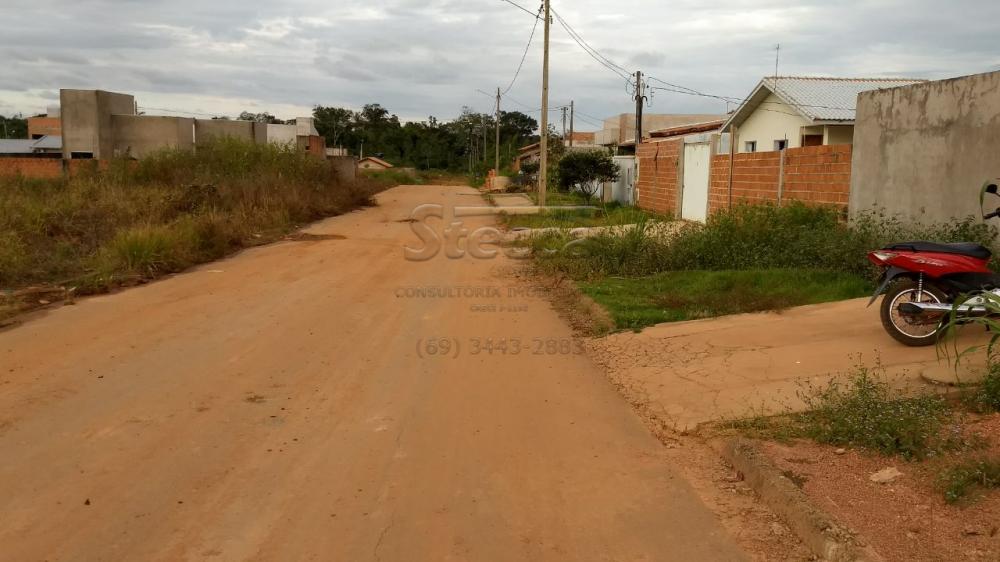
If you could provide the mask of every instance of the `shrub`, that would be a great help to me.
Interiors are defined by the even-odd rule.
[[[956,503],[965,498],[975,489],[980,488],[987,489],[1000,488],[1000,458],[983,458],[976,460],[966,461],[945,471],[941,478],[941,483],[946,501],[950,503]]]
[[[866,367],[859,365],[850,377],[831,380],[824,388],[810,388],[799,393],[808,411],[797,416],[802,435],[827,444],[859,447],[880,452],[887,455],[897,454],[909,459],[923,458],[944,444],[939,437],[949,411],[946,403],[941,397],[928,394],[903,399],[893,392],[888,384]]]
[[[643,276],[671,270],[727,270],[803,268],[844,272],[864,278],[873,278],[876,269],[866,259],[867,252],[894,242],[923,239],[939,241],[974,241],[991,247],[997,239],[997,229],[969,218],[955,223],[927,226],[906,224],[898,218],[876,213],[863,213],[851,224],[844,222],[841,210],[831,207],[808,206],[798,201],[783,206],[742,204],[711,215],[705,224],[689,223],[669,236],[660,235],[658,229],[646,229],[643,239],[619,240],[615,238],[636,236],[631,232],[621,232],[595,238],[586,244],[587,251],[579,253],[574,261],[558,255],[548,257],[544,267],[578,277],[593,275],[622,275]],[[590,263],[575,263],[581,259]]]
[[[609,153],[598,150],[588,150],[586,151],[571,151],[562,156],[558,164],[558,175],[559,187],[564,190],[569,190],[574,187],[578,188],[589,196],[593,196],[596,190],[597,183],[615,181],[618,177],[618,167]]]

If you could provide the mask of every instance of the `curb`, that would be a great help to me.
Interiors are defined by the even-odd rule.
[[[836,522],[833,517],[813,504],[802,490],[779,471],[761,451],[755,442],[741,437],[725,441],[721,451],[722,455],[742,476],[745,481],[772,511],[778,515],[817,557],[832,562],[883,562],[883,558],[869,548],[864,548],[857,545],[853,532]]]

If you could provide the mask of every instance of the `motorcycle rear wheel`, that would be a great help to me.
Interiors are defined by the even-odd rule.
[[[933,345],[937,342],[941,331],[940,321],[922,322],[912,320],[898,310],[899,305],[908,302],[935,303],[948,303],[946,294],[936,287],[925,282],[919,300],[917,299],[918,287],[918,282],[909,278],[892,283],[886,292],[880,307],[881,320],[884,328],[893,338],[907,346],[918,347]]]

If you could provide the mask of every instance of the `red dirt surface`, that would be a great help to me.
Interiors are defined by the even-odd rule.
[[[1000,454],[1000,414],[967,419],[965,431],[978,433],[988,442],[983,450],[951,454],[922,462],[908,462],[899,458],[850,450],[838,455],[835,448],[801,440],[785,444],[769,442],[762,446],[779,468],[800,485],[813,501],[856,532],[888,561],[1000,561],[1000,490],[975,490],[969,501],[956,505],[947,504],[937,479],[945,469],[964,458]],[[878,484],[868,480],[871,474],[888,467],[896,467],[904,475],[890,483]]]

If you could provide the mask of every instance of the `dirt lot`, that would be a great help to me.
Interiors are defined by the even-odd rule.
[[[400,187],[379,195],[380,206],[331,219],[310,229],[312,236],[264,247],[150,285],[60,308],[0,333],[0,558],[7,560],[649,560],[743,560],[748,541],[706,506],[670,457],[573,339],[572,332],[540,295],[525,292],[504,273],[505,261],[439,258],[422,263],[403,260],[402,245],[418,243],[406,219],[415,205],[438,202],[454,191],[481,205],[471,189],[428,187]],[[433,294],[435,289],[498,287],[500,297]]]
[[[887,560],[901,560],[927,562],[988,561],[1000,561],[1000,494],[995,491],[981,494],[959,505],[946,504],[938,480],[951,455],[922,462],[912,462],[849,450],[838,455],[835,448],[802,441],[787,444],[765,443],[765,451],[779,468],[799,484],[813,502],[855,530]],[[975,419],[968,428],[984,437],[989,444],[976,454],[1000,454],[1000,414]],[[877,484],[868,479],[872,474],[888,467],[894,467],[904,474],[889,484]]]

